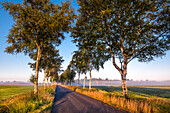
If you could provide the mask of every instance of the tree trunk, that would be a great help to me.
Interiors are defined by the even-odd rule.
[[[79,86],[79,82],[80,76],[80,71],[78,74],[78,81],[77,86]]]
[[[51,85],[55,84],[54,83],[53,77],[52,79],[52,84]]]
[[[83,86],[83,88],[85,88],[85,84],[86,78],[86,72],[85,74]]]
[[[70,86],[72,86],[72,80],[70,80]]]
[[[121,79],[122,84],[121,82],[122,85],[123,95],[126,99],[127,97],[127,87],[126,82],[127,68],[127,59],[125,59],[123,67],[123,73],[121,75],[122,81]]]
[[[49,81],[48,80],[49,78],[47,76],[47,87],[49,87]]]
[[[91,89],[91,68],[90,70],[90,76],[89,85],[89,89]]]
[[[127,97],[127,90],[126,79],[126,75],[121,75],[121,80],[122,78],[121,83],[123,92],[123,96],[126,97]]]
[[[45,88],[45,77],[43,81],[44,81],[44,90]]]
[[[66,79],[64,82],[64,85],[66,85],[67,81]]]
[[[49,88],[49,78],[51,75],[51,69],[48,73],[47,81],[47,85]]]
[[[40,46],[37,46],[38,50],[38,53],[36,63],[36,76],[34,86],[34,94],[37,95],[38,95],[38,79],[39,67],[39,63],[41,56],[41,51]]]
[[[123,95],[126,99],[127,97],[127,90],[128,92],[126,82],[127,69],[127,65],[128,63],[127,62],[127,58],[124,57],[124,63],[123,68],[122,70],[122,65],[121,63],[121,68],[119,68],[115,62],[115,58],[113,52],[112,54],[112,59],[113,57],[112,61],[113,59],[113,64],[117,70],[118,70],[121,75],[121,84],[123,92]],[[112,51],[111,50],[111,52],[112,52]]]
[[[46,69],[44,69],[44,90],[46,86],[45,87],[45,83],[46,73]]]

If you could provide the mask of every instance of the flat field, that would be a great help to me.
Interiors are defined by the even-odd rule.
[[[160,99],[170,100],[170,86],[127,86],[128,90],[128,95],[129,97],[138,98],[145,98]],[[122,96],[123,94],[122,95],[122,90],[121,86],[94,86],[93,88],[101,89],[102,90],[108,92],[118,94],[116,95]]]
[[[32,85],[0,85],[0,102],[5,101],[7,99],[9,99],[22,94],[26,94],[25,93],[33,91],[34,86]],[[40,85],[39,87],[41,87]]]
[[[53,86],[46,87],[46,89],[43,88],[42,85],[38,86],[39,87],[39,91],[38,95],[34,95],[33,88],[34,90],[34,86],[32,85],[0,85],[0,113],[18,113],[39,112],[43,111],[45,112],[50,110],[53,102],[55,91],[56,86],[55,85]]]

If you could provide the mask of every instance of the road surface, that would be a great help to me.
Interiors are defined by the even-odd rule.
[[[75,92],[71,90],[58,85],[57,84],[55,97],[54,102],[52,108],[51,113],[129,113],[126,111],[120,110],[117,108],[115,108],[104,103],[100,101],[96,100],[92,98],[79,93]]]

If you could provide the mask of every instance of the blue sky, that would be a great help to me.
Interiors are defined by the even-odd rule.
[[[28,65],[29,62],[34,62],[27,56],[26,56],[22,53],[15,55],[4,53],[5,48],[9,45],[6,42],[6,38],[13,23],[12,17],[3,9],[0,9],[0,81],[11,81],[15,80],[20,81],[28,81],[29,77],[30,77],[31,73],[35,73]],[[127,78],[137,80],[145,80],[147,79],[152,80],[156,80],[160,81],[165,80],[170,80],[170,51],[168,51],[166,56],[161,59],[162,58],[155,58],[155,60],[148,63],[141,63],[136,61],[138,60],[133,60],[128,66],[128,71]],[[72,38],[67,35],[66,34],[66,38],[58,48],[60,51],[60,55],[64,57],[63,69],[67,69],[66,68],[70,61],[72,56],[72,52],[76,50],[76,45],[71,42]],[[97,78],[101,78],[106,79],[104,78],[115,79],[120,79],[120,75],[116,69],[113,66],[110,59],[110,61],[106,62],[104,66],[104,69],[100,69],[99,72],[95,71],[96,70],[92,71],[92,77]],[[73,0],[72,5],[77,11],[78,8],[78,4],[77,6],[76,0]],[[39,73],[39,82],[42,82],[43,78],[43,73]],[[53,3],[59,3],[64,0],[52,0]],[[22,3],[22,0],[13,0],[16,4],[16,2]],[[85,77],[81,74],[81,78]],[[0,0],[1,3],[5,0]],[[89,74],[87,74],[88,79],[89,78]]]

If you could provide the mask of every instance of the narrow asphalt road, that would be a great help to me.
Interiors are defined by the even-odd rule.
[[[119,109],[110,106],[102,102],[89,97],[73,91],[71,90],[58,85],[57,85],[56,89],[56,93],[54,101],[52,108],[51,113],[128,113],[127,111],[117,110]]]

